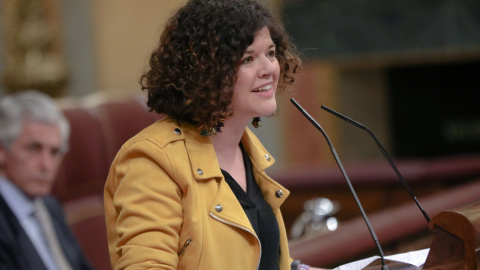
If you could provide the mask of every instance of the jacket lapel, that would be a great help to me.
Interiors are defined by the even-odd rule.
[[[181,130],[184,133],[187,152],[189,156],[192,173],[198,181],[213,180],[218,179],[218,191],[209,207],[210,213],[235,225],[243,227],[255,233],[244,211],[233,192],[225,181],[222,174],[218,163],[213,145],[209,137],[199,135],[198,131],[192,128],[186,127]],[[260,188],[265,199],[275,213],[288,196],[290,192],[266,175],[264,171],[274,163],[274,159],[262,145],[256,136],[247,128],[242,138],[242,143],[251,158],[255,179]],[[277,191],[281,191],[282,196],[277,196]],[[218,211],[217,205],[221,205],[222,210]]]
[[[189,158],[192,171],[192,175],[198,180],[206,180],[216,178],[223,178],[216,156],[214,148],[210,138],[205,136],[201,136],[196,129],[185,127],[182,131],[185,135],[185,145]]]
[[[209,137],[199,135],[197,130],[186,128],[182,131],[185,132],[185,144],[190,161],[193,174],[197,181],[216,181],[218,189],[211,202],[207,202],[210,214],[225,223],[246,229],[255,234],[253,229],[248,219],[236,197],[224,179],[216,157],[215,151],[212,143]]]
[[[265,170],[274,164],[275,160],[263,146],[255,135],[247,128],[242,138],[242,142],[252,161],[253,171],[256,182],[262,192],[263,196],[274,212],[275,213],[280,207],[289,195],[289,191],[281,185],[273,180],[265,174]]]
[[[222,180],[219,185],[219,189],[217,194],[214,199],[209,209],[210,214],[215,216],[225,223],[244,229],[255,235],[255,232],[251,224],[242,207],[237,199],[235,195],[225,180]]]

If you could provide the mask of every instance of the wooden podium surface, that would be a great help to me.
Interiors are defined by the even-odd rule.
[[[480,199],[450,210],[443,211],[434,216],[429,224],[429,228],[433,233],[433,238],[427,259],[423,267],[416,267],[411,265],[387,261],[387,266],[389,270],[422,269],[460,269],[471,270],[480,269],[479,261],[480,257]],[[379,259],[363,269],[367,270],[377,270],[382,268]]]
[[[434,217],[429,224],[429,228],[433,233],[433,238],[428,257],[423,269],[479,269],[480,243],[480,200],[476,200],[454,209],[441,212]]]
[[[433,233],[433,239],[427,259],[423,267],[417,267],[412,265],[387,261],[387,266],[389,270],[438,269],[460,269],[471,270],[480,269],[479,261],[480,257],[480,200],[476,200],[451,210],[444,211],[439,213],[430,221],[429,228]],[[363,269],[367,270],[377,270],[382,268],[379,259]]]

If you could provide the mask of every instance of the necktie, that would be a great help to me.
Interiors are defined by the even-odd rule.
[[[54,229],[52,223],[51,218],[43,202],[44,201],[38,198],[35,202],[36,216],[43,230],[47,243],[50,248],[50,252],[56,264],[58,269],[63,270],[72,270],[72,269],[67,260],[62,250]]]

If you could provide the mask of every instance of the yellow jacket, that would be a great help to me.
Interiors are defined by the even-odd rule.
[[[245,213],[229,186],[223,178],[210,138],[201,136],[195,127],[178,123],[172,119],[166,118],[151,125],[125,143],[118,153],[111,167],[105,188],[104,199],[110,258],[113,269],[147,269],[254,270],[258,268],[261,250],[259,241]],[[247,128],[242,138],[242,142],[251,159],[255,178],[266,200],[272,208],[276,216],[280,231],[280,270],[290,270],[291,261],[284,224],[279,208],[289,194],[287,190],[267,176],[264,170],[273,164],[274,160],[251,131]]]

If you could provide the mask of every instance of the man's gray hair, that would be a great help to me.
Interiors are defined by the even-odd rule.
[[[60,129],[62,142],[61,141],[60,151],[64,153],[68,151],[68,141],[70,133],[70,126],[68,121],[52,99],[46,94],[32,90],[28,90],[6,96],[0,100],[0,144],[4,149],[9,150],[14,141],[17,139],[20,134],[23,122],[26,120],[48,124],[58,124]]]

